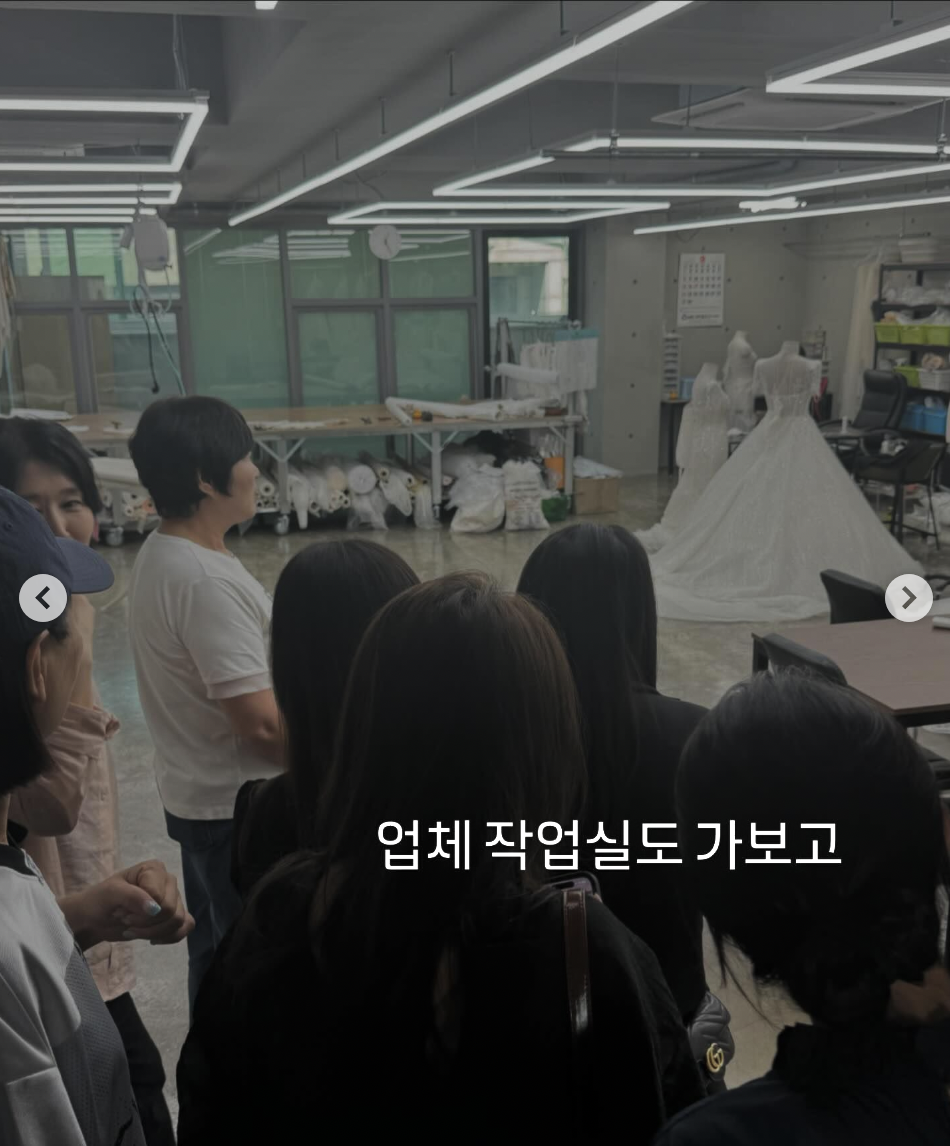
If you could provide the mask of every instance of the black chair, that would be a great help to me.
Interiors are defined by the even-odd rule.
[[[796,669],[817,674],[834,683],[847,687],[847,681],[842,670],[833,660],[786,637],[774,633],[763,637],[753,635],[753,673],[767,671],[771,667],[779,669]],[[934,772],[941,795],[945,801],[950,802],[950,761],[926,748],[920,747]]]
[[[946,442],[915,438],[908,441],[904,448],[894,455],[868,455],[860,452],[854,461],[852,471],[859,482],[875,481],[891,485],[894,490],[890,528],[901,543],[905,528],[926,537],[933,537],[939,550],[939,533],[933,507],[932,494],[934,475],[944,457],[947,447]],[[933,530],[904,524],[904,490],[907,485],[924,485],[927,491],[928,503],[928,522],[933,523]]]
[[[831,624],[851,623],[887,619],[891,616],[885,602],[885,591],[878,585],[836,570],[821,571],[820,576],[829,600]]]
[[[763,637],[753,635],[753,672],[765,671],[771,666],[779,668],[794,668],[819,674],[828,680],[841,685],[847,685],[846,679],[841,669],[833,660],[786,637],[774,633]]]
[[[907,398],[907,384],[904,376],[892,371],[872,369],[864,372],[864,391],[860,407],[851,423],[852,430],[868,432],[898,428],[905,409]],[[822,429],[840,424],[836,419],[821,424]]]

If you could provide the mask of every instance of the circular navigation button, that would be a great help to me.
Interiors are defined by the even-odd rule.
[[[912,574],[904,574],[892,580],[885,590],[885,603],[892,616],[901,621],[911,622],[923,619],[930,611],[933,605],[933,592],[931,586],[922,577]]]
[[[38,622],[48,622],[56,619],[64,612],[68,599],[67,591],[62,583],[54,576],[46,574],[37,574],[26,580],[21,587],[19,594],[19,604],[23,613],[32,620]]]

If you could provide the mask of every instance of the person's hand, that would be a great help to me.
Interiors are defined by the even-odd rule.
[[[180,895],[175,877],[157,860],[148,860],[117,873],[105,881],[63,898],[58,901],[83,951],[99,942],[140,939],[147,940],[153,944],[174,944],[185,938],[194,929],[194,920],[187,912]]]
[[[936,965],[926,971],[920,984],[897,981],[891,985],[888,1017],[893,1021],[915,1025],[929,1025],[938,1023],[950,1018],[950,974],[942,965]]]
[[[85,708],[91,708],[94,704],[94,695],[92,681],[93,650],[95,619],[95,609],[85,595],[74,595],[70,600],[69,623],[74,629],[82,643],[82,651],[78,673],[70,699],[72,703]]]

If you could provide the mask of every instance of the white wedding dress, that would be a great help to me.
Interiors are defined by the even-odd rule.
[[[820,385],[820,363],[797,356],[797,343],[786,343],[779,356],[756,363],[756,385],[765,393],[769,413],[714,476],[674,539],[651,558],[660,617],[702,621],[742,621],[763,622],[802,619],[827,611],[827,600],[818,574],[831,567],[884,586],[901,573],[922,573],[921,567],[891,536],[822,436],[809,413],[809,404]]]
[[[749,433],[755,426],[754,399],[757,392],[754,372],[757,356],[747,339],[745,332],[737,331],[727,347],[726,360],[723,370],[723,384],[730,401],[730,428],[739,430],[743,433]]]
[[[684,409],[676,449],[676,462],[681,476],[668,502],[662,520],[649,529],[634,534],[649,552],[656,551],[672,539],[688,517],[693,506],[712,478],[728,457],[729,400],[717,376],[718,370],[715,364],[704,363],[694,382],[690,402]]]

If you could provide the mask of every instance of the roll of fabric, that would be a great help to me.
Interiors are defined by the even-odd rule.
[[[355,464],[350,464],[345,470],[348,488],[353,495],[367,495],[377,486],[377,475],[371,467],[359,462]]]

